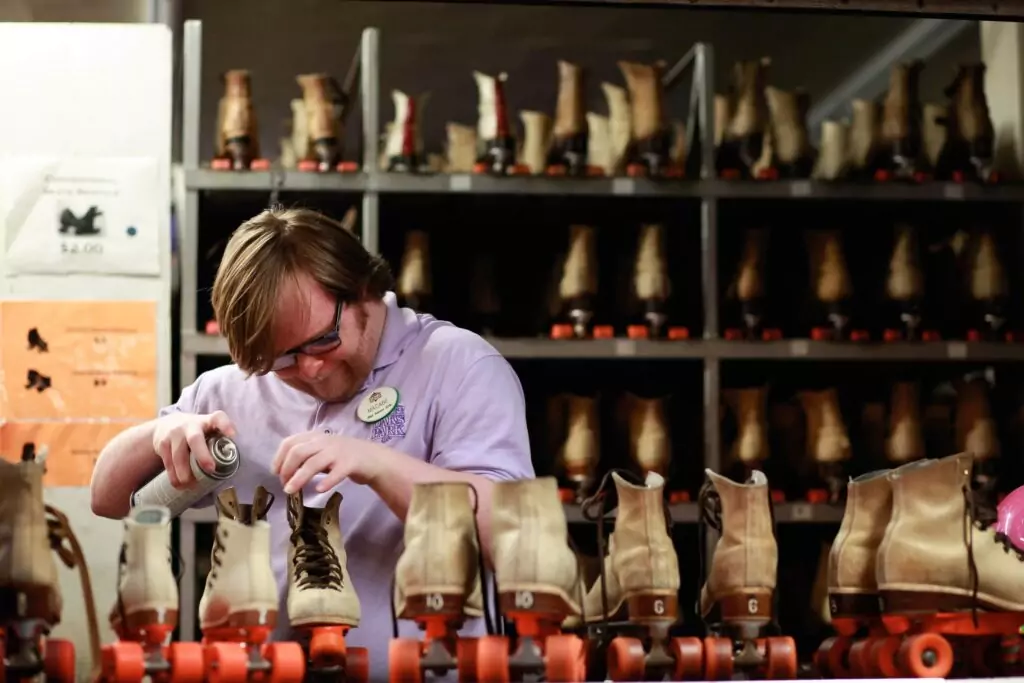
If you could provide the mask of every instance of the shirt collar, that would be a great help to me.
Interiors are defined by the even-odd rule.
[[[374,362],[374,371],[379,370],[392,364],[398,360],[411,340],[419,330],[421,326],[419,318],[413,309],[399,307],[395,293],[390,291],[384,295],[383,300],[386,306],[386,319],[381,339]]]

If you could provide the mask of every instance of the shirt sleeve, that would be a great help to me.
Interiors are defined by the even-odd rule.
[[[481,357],[472,363],[462,380],[443,391],[436,418],[430,462],[449,470],[476,474],[494,480],[512,480],[533,478],[535,474],[531,458],[523,390],[516,374],[507,361],[499,355]]]

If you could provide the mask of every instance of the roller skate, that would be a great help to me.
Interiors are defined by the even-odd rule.
[[[678,561],[668,529],[671,519],[665,504],[665,479],[651,471],[642,482],[630,472],[612,469],[603,479],[600,487],[584,506],[584,516],[597,521],[598,552],[604,554],[604,533],[603,524],[609,479],[614,482],[618,502],[615,528],[607,541],[608,553],[604,558],[599,577],[585,595],[582,614],[597,652],[606,647],[608,678],[615,681],[640,680],[694,680],[702,678],[702,653],[700,639],[671,637],[668,630],[678,622],[678,592],[680,584]],[[574,627],[580,619],[567,619],[566,626]]]
[[[395,117],[387,136],[384,150],[388,172],[419,173],[426,169],[426,163],[420,126],[423,110],[429,98],[427,94],[415,97],[394,89],[392,95],[395,111]]]
[[[632,133],[632,154],[626,169],[627,175],[634,177],[669,178],[683,178],[683,167],[672,164],[670,157],[672,133],[665,114],[664,89],[662,83],[664,63],[660,62],[651,65],[621,61],[618,65],[626,81],[631,109]]]
[[[766,416],[768,386],[755,386],[753,387],[724,389],[723,396],[734,417],[736,426],[736,436],[733,440],[730,449],[730,460],[741,468],[736,479],[748,480],[770,457],[770,445],[768,423]],[[772,501],[778,503],[785,502],[785,492],[779,488],[770,491]]]
[[[339,517],[342,495],[336,492],[331,495],[324,508],[305,507],[301,490],[289,496],[287,514],[291,531],[289,551],[289,584],[287,604],[290,625],[299,633],[299,641],[305,650],[307,681],[320,680],[349,683],[367,683],[369,679],[369,658],[366,648],[346,647],[345,637],[350,629],[358,626],[361,616],[360,603],[347,570],[347,557],[340,529]]]
[[[689,331],[686,327],[669,324],[669,316],[666,309],[671,293],[671,284],[669,276],[665,248],[664,226],[659,224],[646,224],[641,227],[635,261],[633,279],[633,296],[636,308],[643,311],[642,316],[634,316],[634,322],[627,326],[627,336],[632,339],[658,339],[681,340],[689,339]]]
[[[939,339],[938,330],[924,329],[922,316],[923,302],[925,294],[923,271],[920,264],[916,231],[909,225],[901,224],[896,227],[896,238],[889,264],[889,272],[886,284],[886,295],[891,312],[888,317],[896,323],[887,326],[883,333],[883,338],[885,342],[906,341],[935,341]]]
[[[816,303],[823,310],[827,324],[814,326],[811,330],[811,338],[816,341],[866,341],[869,336],[867,331],[854,328],[851,324],[850,308],[853,295],[852,281],[845,257],[841,234],[835,230],[825,230],[808,232],[812,279]]]
[[[880,164],[875,174],[875,180],[881,182],[896,180],[922,182],[931,179],[923,149],[921,104],[918,96],[920,73],[924,66],[922,61],[916,60],[910,63],[898,64],[892,67],[890,74],[889,87],[883,106],[880,140]]]
[[[355,162],[346,162],[342,160],[344,138],[343,115],[346,97],[337,82],[328,74],[319,73],[299,75],[297,80],[303,93],[303,112],[306,118],[307,141],[304,146],[307,155],[296,164],[299,171],[325,172],[333,171],[346,172],[355,172],[359,168]]]
[[[973,316],[977,323],[969,328],[966,335],[968,341],[1015,341],[1017,336],[1007,329],[1006,306],[1009,296],[1008,280],[995,238],[990,230],[982,229],[975,234],[970,246],[967,258],[969,295]]]
[[[799,397],[805,413],[807,430],[806,453],[817,466],[817,480],[824,484],[824,488],[811,488],[807,494],[808,501],[812,503],[838,504],[844,488],[844,468],[852,455],[850,442],[836,389],[831,388],[818,391],[801,391]]]
[[[395,619],[413,619],[424,632],[424,638],[395,638],[389,645],[389,670],[391,683],[418,683],[427,678],[427,672],[439,677],[455,670],[460,681],[475,680],[477,665],[477,639],[459,637],[458,632],[467,618],[484,616],[490,634],[494,627],[486,613],[482,588],[483,560],[475,514],[475,493],[467,482],[439,482],[415,484],[406,519],[404,549],[396,567],[394,602]]]
[[[625,88],[603,81],[601,88],[608,106],[609,113],[608,120],[608,155],[606,171],[608,176],[619,175],[625,172],[630,150],[632,146],[633,125],[632,120],[632,110],[628,92]]]
[[[504,683],[509,681],[534,680],[542,676],[548,681],[577,682],[586,680],[586,651],[584,641],[578,636],[561,632],[565,618],[580,615],[580,570],[576,556],[568,545],[568,529],[554,478],[544,477],[539,479],[496,482],[493,487],[491,521],[493,557],[500,612],[515,624],[516,638],[490,634],[478,640],[476,655],[476,680],[480,683]]]
[[[841,181],[847,178],[850,168],[850,155],[849,144],[850,130],[846,122],[827,120],[822,122],[820,150],[810,177],[818,181],[826,181],[830,182]]]
[[[725,340],[758,340],[768,341],[782,339],[781,329],[764,326],[764,304],[766,297],[765,271],[766,267],[768,231],[762,228],[745,230],[743,249],[735,278],[729,289],[728,296],[738,305],[740,326],[725,328],[724,335]]]
[[[889,425],[885,448],[886,459],[895,465],[900,465],[926,457],[920,404],[919,387],[915,381],[895,382],[892,387],[889,409]]]
[[[955,80],[944,92],[951,101],[944,121],[946,130],[945,142],[936,162],[936,178],[956,182],[963,182],[967,180],[989,183],[999,182],[1000,176],[993,168],[995,136],[984,87],[984,78],[986,66],[982,63],[960,65]]]
[[[558,305],[560,309],[557,322],[552,325],[550,335],[552,339],[612,338],[615,330],[610,325],[592,325],[598,289],[598,266],[596,246],[596,230],[592,226],[570,225],[569,249],[564,261],[558,287]]]
[[[179,605],[178,589],[171,562],[171,518],[168,508],[156,506],[141,506],[133,509],[124,522],[125,534],[120,557],[117,599],[110,614],[110,624],[119,641],[102,647],[103,680],[112,683],[142,682],[145,677],[167,677],[177,683],[202,683],[206,677],[203,648],[199,643],[169,643],[171,636],[177,625]]]
[[[603,176],[603,169],[591,164],[588,156],[589,132],[586,110],[585,81],[585,71],[583,67],[560,59],[558,63],[559,85],[552,142],[547,162],[546,174],[554,176]]]
[[[940,157],[945,146],[947,138],[948,109],[944,105],[936,103],[925,103],[922,107],[922,132],[924,151],[926,158],[930,165],[935,171],[936,180],[944,180]]]
[[[671,463],[672,444],[669,421],[666,414],[666,404],[668,399],[659,397],[647,398],[627,393],[624,398],[625,412],[628,418],[628,431],[629,459],[643,477],[652,472],[668,480]],[[668,493],[668,502],[673,503],[689,502],[690,498],[689,492],[681,489]]]
[[[211,568],[199,606],[200,626],[202,631],[207,675],[215,675],[225,683],[246,681],[251,675],[272,677],[275,683],[302,683],[306,669],[306,658],[301,646],[294,642],[267,642],[277,622],[278,592],[270,561],[270,527],[266,515],[273,502],[273,496],[261,486],[256,486],[252,504],[239,504],[236,488],[228,488],[219,493],[216,499],[218,522],[211,554]]]
[[[765,139],[770,130],[768,105],[765,95],[767,75],[771,62],[770,58],[766,57],[759,60],[735,63],[733,67],[732,90],[728,105],[720,108],[731,115],[721,137],[721,141],[717,148],[716,166],[720,177],[727,180],[750,179],[756,175],[755,165],[765,153]],[[720,107],[716,105],[716,121]]]
[[[705,583],[701,591],[699,608],[710,633],[704,640],[704,679],[709,680],[731,679],[734,675],[771,679],[794,679],[797,672],[797,653],[794,640],[790,637],[774,635],[779,631],[775,620],[775,595],[778,554],[767,477],[755,470],[746,484],[738,484],[709,470],[699,500],[702,516],[700,552],[703,566],[705,524],[720,534]]]
[[[588,134],[587,155],[588,163],[592,165],[595,175],[604,175],[611,176],[615,175],[615,167],[612,159],[610,123],[609,117],[592,112],[587,112],[586,117]]]
[[[520,112],[520,118],[523,129],[523,141],[520,156],[520,160],[532,175],[540,175],[545,173],[547,169],[548,154],[552,138],[552,120],[550,116],[540,111],[525,110]]]
[[[795,179],[808,178],[814,166],[815,152],[811,145],[806,122],[810,102],[809,95],[802,91],[785,91],[769,86],[764,90],[770,116],[771,135],[773,148],[773,165],[766,173],[770,178]]]
[[[974,458],[963,453],[936,460],[927,460],[889,473],[893,494],[893,511],[877,554],[876,571],[883,625],[890,635],[878,649],[876,666],[890,668],[905,677],[994,676],[1016,667],[1020,640],[1019,629],[1024,620],[1024,582],[1020,568],[1024,554],[1018,536],[1019,511],[1012,502],[998,509],[986,494],[972,489]]]
[[[598,401],[595,397],[576,395],[560,395],[552,398],[550,404],[550,416],[555,423],[551,424],[553,433],[564,434],[564,439],[558,447],[557,464],[568,485],[559,490],[560,499],[565,503],[581,503],[593,484],[596,468],[600,458],[600,441],[599,434]]]
[[[26,681],[43,674],[49,683],[76,683],[75,645],[69,640],[49,637],[51,630],[60,623],[63,604],[53,552],[57,554],[69,569],[78,568],[81,579],[94,666],[100,661],[98,627],[88,571],[79,544],[63,514],[44,503],[43,484],[45,453],[37,456],[34,448],[25,448],[20,462],[13,463],[0,458],[0,560],[0,674],[4,681]]]
[[[408,307],[420,312],[429,311],[432,303],[432,279],[429,234],[420,230],[408,230],[405,236],[405,243],[397,285],[399,306]]]
[[[474,70],[473,74],[478,90],[478,128],[477,132],[478,144],[482,146],[473,169],[474,173],[503,176],[510,175],[529,175],[529,169],[523,164],[516,162],[516,142],[510,128],[504,87],[508,75],[503,73],[495,77]]]
[[[216,156],[211,163],[212,170],[268,170],[270,166],[269,160],[261,158],[257,121],[252,102],[251,76],[247,70],[234,69],[223,73],[225,92],[219,101]]]
[[[851,104],[852,114],[849,135],[849,174],[852,179],[864,181],[873,180],[881,167],[881,109],[876,101],[864,99],[854,99]]]
[[[982,376],[971,376],[958,383],[955,409],[954,430],[956,448],[961,451],[971,453],[973,460],[974,486],[986,496],[994,498],[996,494],[998,460],[1001,454],[1001,445],[998,426],[994,416],[989,396],[990,387],[986,378]]]
[[[451,122],[446,125],[446,153],[445,172],[452,174],[472,173],[476,159],[477,137],[476,130],[470,126]]]

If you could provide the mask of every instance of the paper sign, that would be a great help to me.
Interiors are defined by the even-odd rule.
[[[128,423],[8,422],[0,430],[0,452],[5,460],[17,462],[25,449],[31,449],[37,456],[46,451],[44,486],[53,487],[84,487],[89,486],[94,466],[101,450],[117,434],[132,425]]]
[[[125,419],[151,419],[157,410],[156,400],[157,364],[156,303],[132,301],[7,301],[0,304],[1,353],[7,418],[15,420],[26,420],[74,418]]]
[[[65,274],[69,273],[135,275],[159,275],[160,214],[169,210],[152,201],[159,193],[159,176],[155,159],[20,157],[0,157],[0,210],[5,236],[7,273]]]

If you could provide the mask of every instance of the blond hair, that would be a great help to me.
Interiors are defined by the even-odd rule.
[[[281,286],[286,279],[301,273],[308,275],[326,291],[347,303],[373,298],[379,299],[394,286],[390,269],[383,259],[368,252],[354,235],[340,223],[318,212],[307,209],[274,207],[263,212],[239,226],[230,237],[218,268],[212,290],[212,306],[222,334],[226,337],[230,356],[240,368],[249,374],[269,372],[275,358],[273,332]]]

